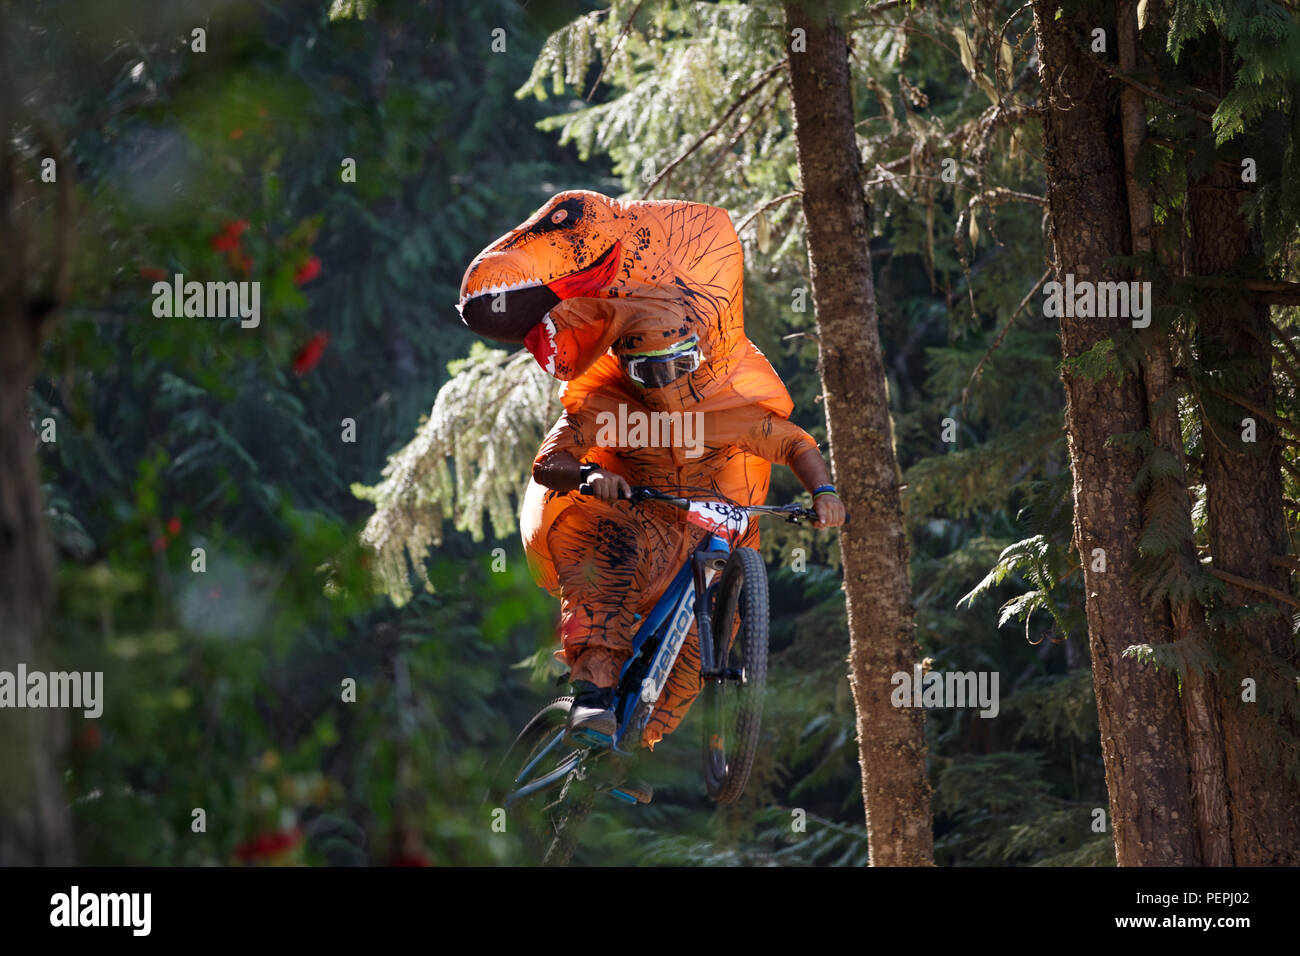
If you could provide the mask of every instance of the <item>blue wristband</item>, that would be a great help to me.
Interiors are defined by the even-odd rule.
[[[814,489],[812,493],[813,497],[815,497],[820,494],[827,493],[837,494],[835,487],[831,484],[825,484]]]

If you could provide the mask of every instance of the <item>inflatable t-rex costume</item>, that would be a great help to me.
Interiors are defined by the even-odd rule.
[[[560,450],[622,476],[632,484],[717,492],[741,504],[761,504],[767,493],[772,460],[789,465],[816,442],[787,418],[794,405],[778,375],[743,330],[743,250],[726,211],[705,204],[673,201],[622,202],[590,191],[568,191],[551,198],[535,215],[479,253],[464,275],[458,309],[469,328],[493,340],[524,344],[547,372],[564,381],[560,393],[565,412],[548,434],[534,466]],[[649,502],[635,508],[553,491],[531,479],[524,499],[521,528],[529,563],[538,583],[561,598],[562,655],[577,679],[612,687],[631,649],[637,617],[647,614],[705,531],[688,523],[681,511]],[[693,629],[643,737],[649,747],[677,725],[700,688],[698,641]],[[699,446],[678,439],[656,448],[653,434],[641,442],[601,425],[615,421],[653,421],[664,413],[697,413]],[[740,544],[757,546],[757,524],[747,530]]]

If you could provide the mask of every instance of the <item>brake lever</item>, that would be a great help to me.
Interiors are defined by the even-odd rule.
[[[802,519],[813,521],[819,520],[819,517],[815,509],[801,508],[797,512],[790,512],[789,523],[799,524]],[[844,520],[846,524],[849,519],[850,515],[846,510]]]

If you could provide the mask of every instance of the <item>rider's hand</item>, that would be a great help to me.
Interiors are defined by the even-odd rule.
[[[623,498],[631,498],[631,488],[627,481],[620,476],[604,469],[597,468],[592,470],[587,480],[594,496],[604,501],[613,501]]]
[[[813,507],[819,518],[813,522],[813,526],[819,528],[830,528],[842,526],[846,516],[846,511],[841,501],[835,493],[825,493],[814,497]]]

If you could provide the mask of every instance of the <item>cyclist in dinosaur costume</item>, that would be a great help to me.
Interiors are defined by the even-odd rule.
[[[633,509],[618,502],[632,484],[724,496],[743,505],[764,503],[773,461],[789,466],[814,497],[819,527],[839,526],[845,515],[814,439],[787,419],[794,405],[775,370],[743,331],[743,250],[726,211],[705,204],[676,201],[619,201],[587,190],[559,193],[522,224],[484,249],[465,272],[458,309],[469,328],[495,341],[524,344],[546,371],[563,381],[560,392],[564,412],[541,445],[524,499],[521,528],[530,566],[538,583],[561,598],[561,656],[571,669],[575,695],[569,730],[576,735],[613,735],[612,697],[638,626],[707,531],[676,509],[648,502]],[[699,643],[693,627],[642,739],[650,747],[677,726],[699,690]],[[753,522],[735,544],[756,547],[759,527]],[[575,493],[584,480],[595,490],[592,497]]]

